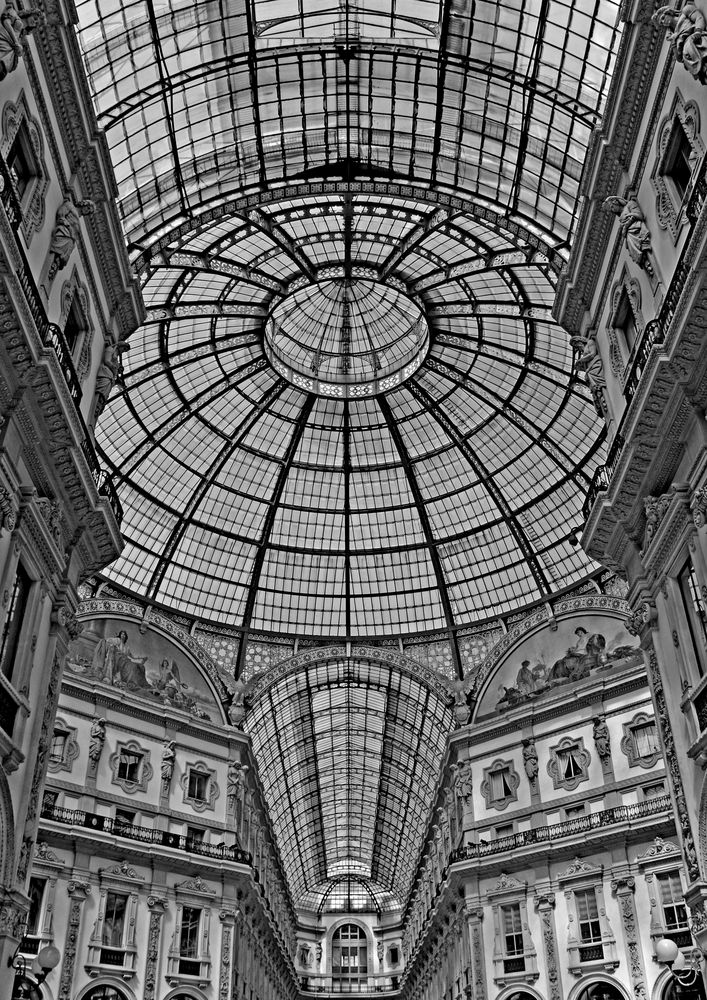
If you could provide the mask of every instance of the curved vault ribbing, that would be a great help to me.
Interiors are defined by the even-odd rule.
[[[97,436],[103,459],[118,477],[127,547],[109,573],[117,583],[177,612],[245,629],[329,636],[385,635],[453,627],[493,617],[574,584],[593,568],[569,539],[580,520],[583,495],[600,457],[600,426],[566,340],[551,318],[555,282],[572,236],[580,179],[592,129],[600,119],[617,47],[619,0],[397,0],[371,6],[350,1],[327,8],[307,2],[184,0],[78,0],[79,36],[99,121],[107,135],[132,262],[141,275],[148,315],[124,360],[124,374],[104,413]],[[332,845],[309,818],[312,792],[301,789],[307,812],[302,827],[281,833],[288,869],[302,898],[340,870],[327,864]],[[334,341],[318,335],[314,316],[298,316],[284,358],[268,356],[267,329],[297,297],[317,301],[331,284],[343,289]],[[385,859],[377,875],[367,866],[372,835],[355,836],[369,801],[362,793],[359,809],[335,821],[337,843],[352,843],[345,866],[403,897],[410,873]],[[424,343],[399,322],[392,337],[380,327],[382,307],[394,294],[420,314]],[[371,719],[380,719],[381,685],[337,685],[330,676],[321,691],[339,692],[347,705],[371,698]],[[313,699],[300,691],[308,671],[295,684],[304,726],[316,733]],[[371,748],[377,734],[349,729],[343,753],[353,763],[359,736]],[[376,289],[377,308],[352,306],[356,285]],[[322,774],[312,779],[327,810],[334,807]],[[321,740],[337,741],[334,723]]]

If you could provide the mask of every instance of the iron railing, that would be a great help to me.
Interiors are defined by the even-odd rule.
[[[233,845],[205,843],[177,833],[129,824],[119,819],[82,810],[72,810],[54,806],[46,806],[41,813],[42,818],[67,825],[101,831],[145,844],[155,844],[180,850],[188,853],[220,860],[227,860],[252,867],[253,858],[251,854]]]
[[[475,859],[509,851],[527,846],[553,841],[593,830],[597,830],[638,819],[667,812],[671,809],[670,797],[666,795],[629,805],[624,805],[574,818],[558,824],[530,829],[486,843],[468,844],[452,852],[450,856],[450,864],[460,861]]]

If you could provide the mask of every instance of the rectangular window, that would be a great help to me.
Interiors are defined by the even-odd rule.
[[[514,830],[514,825],[512,824],[505,825],[499,826],[495,828],[495,839],[501,839],[513,836],[515,831]]]
[[[31,186],[33,181],[39,176],[39,169],[32,149],[30,137],[26,124],[22,122],[14,138],[7,155],[6,164],[13,181],[18,199],[22,202],[26,193]]]
[[[117,778],[131,782],[138,782],[140,778],[140,767],[143,759],[143,755],[132,751],[124,749],[120,751],[117,774]]]
[[[198,908],[188,906],[184,906],[182,912],[182,918],[180,930],[180,957],[190,959],[197,959],[199,955],[199,936],[201,916],[202,910]]]
[[[200,801],[207,801],[207,795],[209,776],[208,774],[194,769],[190,769],[188,783],[188,798]]]
[[[653,756],[658,750],[658,740],[656,727],[654,721],[632,727],[635,750],[638,757],[645,758]]]
[[[127,809],[116,808],[114,822],[114,828],[116,832],[130,828],[134,825],[136,813]]]
[[[577,749],[575,748],[559,750],[557,755],[560,768],[561,776],[565,779],[571,779],[582,776],[583,772]]]
[[[13,584],[6,616],[0,641],[0,671],[11,681],[23,623],[32,582],[21,563],[18,566]]]
[[[81,309],[74,296],[66,321],[64,328],[64,335],[70,353],[73,355],[79,340],[86,326]]]
[[[575,890],[575,899],[577,910],[580,941],[584,944],[589,944],[601,942],[601,930],[595,889]]]
[[[642,791],[643,799],[646,800],[662,797],[665,795],[665,787],[663,782],[643,786]]]
[[[503,768],[489,773],[490,786],[491,790],[491,801],[502,801],[513,794],[512,789],[509,783],[509,772],[508,768]]]
[[[29,905],[26,932],[27,935],[38,936],[41,932],[41,916],[42,906],[47,879],[38,877],[32,876],[28,887]]]
[[[692,162],[693,150],[682,123],[677,118],[674,123],[664,163],[663,173],[671,182],[678,202],[681,203],[688,189],[692,174]]]
[[[41,811],[43,816],[50,815],[57,806],[59,792],[47,790],[43,792],[42,807]]]
[[[102,945],[114,948],[122,948],[123,945],[128,896],[113,892],[107,892],[106,905],[102,936]]]
[[[204,843],[205,835],[205,830],[202,828],[187,826],[186,837],[186,841],[187,849],[195,848]]]
[[[575,818],[582,817],[585,815],[585,808],[584,804],[574,806],[566,807],[564,813],[565,811],[565,819],[568,820]]]
[[[684,610],[687,620],[698,672],[703,676],[707,662],[707,614],[697,578],[692,562],[688,560],[678,575],[678,582]]]
[[[683,897],[683,891],[681,882],[678,872],[660,874],[656,876],[659,886],[661,903],[665,928],[669,930],[682,929],[688,926],[686,906]]]
[[[509,956],[522,955],[524,950],[520,908],[520,904],[512,904],[501,908],[503,928],[505,954]]]
[[[624,290],[621,295],[618,306],[616,310],[613,322],[613,326],[622,334],[626,348],[630,354],[638,335],[638,332],[635,315],[627,292]]]
[[[54,729],[49,757],[49,761],[53,763],[63,763],[65,754],[67,741],[69,734],[66,730]]]

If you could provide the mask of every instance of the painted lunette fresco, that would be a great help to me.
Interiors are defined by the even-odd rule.
[[[88,622],[84,631],[70,646],[67,656],[66,669],[69,674],[79,675],[88,681],[98,681],[113,687],[147,699],[154,704],[159,703],[184,710],[197,718],[210,719],[219,717],[215,700],[198,670],[177,645],[159,633],[149,628],[142,633],[134,623],[120,619],[106,618]]]
[[[555,630],[545,626],[519,643],[500,664],[486,687],[479,706],[479,716],[503,711],[537,700],[560,686],[571,684],[600,672],[639,664],[643,660],[637,638],[630,635],[621,620],[611,616],[582,614],[560,620]]]

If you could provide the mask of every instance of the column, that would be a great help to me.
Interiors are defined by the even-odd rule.
[[[487,995],[486,976],[486,968],[482,929],[483,909],[474,907],[467,904],[464,909],[467,923],[467,930],[471,954],[471,974],[474,1000],[486,1000]]]
[[[618,902],[622,921],[624,942],[633,995],[636,1000],[645,1000],[646,995],[645,976],[634,901],[635,881],[627,872],[616,873],[611,883],[611,889]]]
[[[219,1000],[229,1000],[233,995],[234,932],[238,911],[234,909],[225,909],[218,912],[222,927],[222,932],[220,956],[219,983]]]
[[[549,886],[545,891],[538,885],[536,885],[535,906],[540,918],[547,971],[549,1000],[562,1000],[563,992],[559,964],[555,924],[554,919],[555,897]]]
[[[83,905],[91,890],[90,884],[72,881],[67,884],[67,891],[71,899],[69,916],[62,957],[61,976],[57,995],[59,1000],[72,1000],[73,994],[73,988],[74,970]]]
[[[147,951],[147,957],[144,976],[143,1000],[154,1000],[158,971],[159,948],[160,940],[162,919],[167,905],[166,900],[160,897],[149,895],[147,901],[150,917],[148,930]]]

